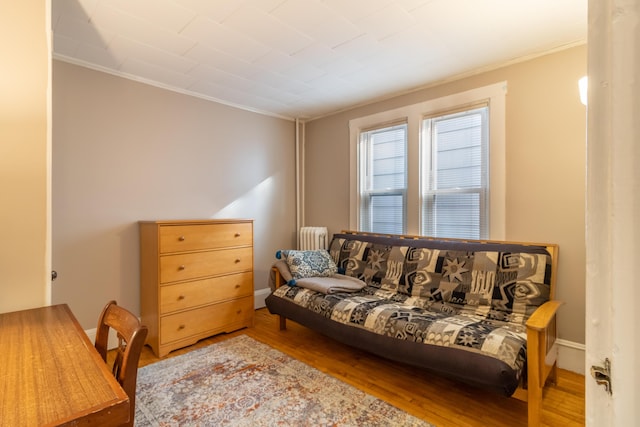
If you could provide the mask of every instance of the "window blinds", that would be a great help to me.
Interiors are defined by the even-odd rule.
[[[487,206],[488,182],[488,106],[467,111],[425,119],[423,123],[423,163],[420,168],[423,175],[422,214],[422,234],[436,237],[483,238],[488,237],[488,217]]]
[[[364,231],[401,234],[405,232],[406,186],[407,179],[406,169],[407,124],[401,124],[362,132],[360,142],[362,166],[365,173],[361,175],[360,220],[360,228]]]

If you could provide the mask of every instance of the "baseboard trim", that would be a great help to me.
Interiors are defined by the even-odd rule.
[[[109,329],[109,334],[108,349],[112,349],[117,348],[118,344],[118,341],[117,334],[113,329]],[[84,330],[84,331],[92,343],[95,343],[95,340],[97,332],[97,328],[92,328],[94,329]]]
[[[570,371],[584,375],[585,373],[585,362],[586,346],[583,344],[561,339],[557,339],[556,342],[558,345],[558,367]]]
[[[92,343],[95,343],[96,334],[97,332],[97,328],[93,328],[93,329],[86,330],[84,331],[87,336]]]
[[[266,307],[265,300],[267,296],[272,292],[269,288],[264,288],[262,289],[256,290],[254,293],[254,305],[255,309],[259,309],[265,307]]]

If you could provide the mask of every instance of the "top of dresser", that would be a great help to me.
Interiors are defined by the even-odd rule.
[[[204,224],[214,224],[218,223],[221,224],[228,223],[249,222],[253,222],[253,219],[179,219],[177,220],[142,220],[138,222],[141,224],[146,224],[169,225],[181,225]]]

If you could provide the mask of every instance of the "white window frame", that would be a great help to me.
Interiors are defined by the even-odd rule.
[[[360,201],[358,162],[359,156],[358,149],[360,132],[389,123],[406,121],[408,125],[407,167],[406,224],[406,234],[420,234],[420,173],[419,169],[420,149],[420,129],[423,118],[456,109],[462,109],[482,103],[488,103],[490,111],[489,116],[489,180],[490,184],[489,195],[489,239],[504,240],[506,235],[506,107],[507,83],[503,81],[498,83],[387,111],[351,120],[349,124],[350,140],[350,204],[349,227],[356,230],[360,229],[359,219]]]

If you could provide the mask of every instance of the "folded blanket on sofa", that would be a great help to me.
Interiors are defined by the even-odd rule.
[[[312,277],[296,280],[295,285],[296,286],[308,289],[325,294],[331,294],[341,292],[356,292],[361,290],[367,285],[363,281],[353,277],[337,274],[329,277]]]
[[[362,280],[352,277],[339,274],[327,277],[311,277],[295,280],[295,286],[298,286],[326,294],[342,292],[356,292],[361,290],[367,285]],[[288,284],[292,280],[292,275],[286,262],[282,261],[276,261],[273,265]],[[271,268],[269,279],[269,285],[272,291],[275,290],[275,279],[276,271]]]

